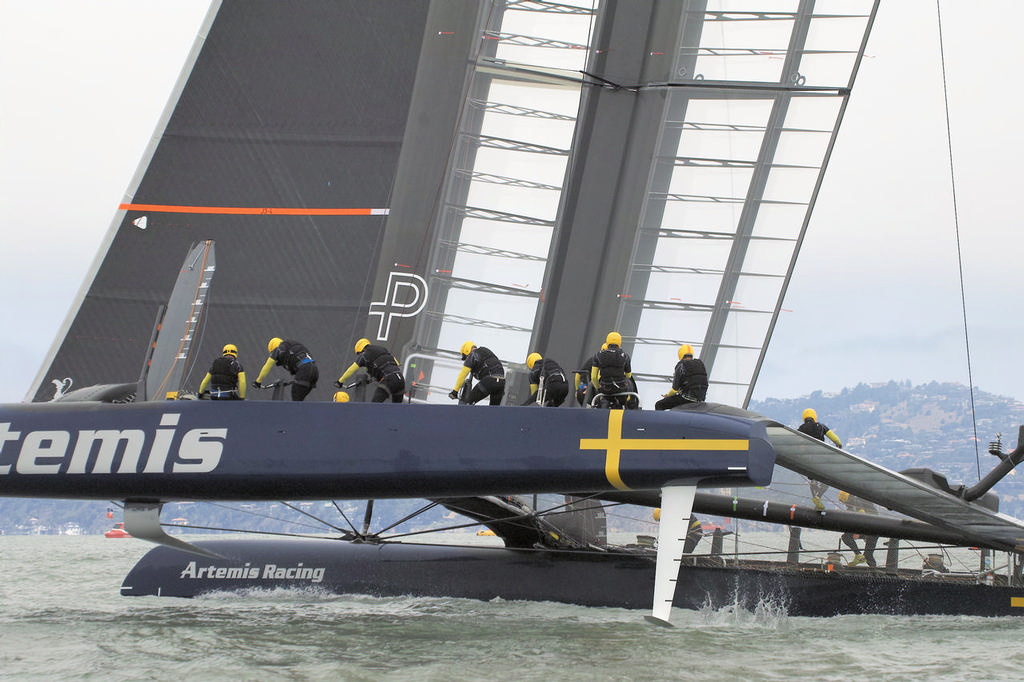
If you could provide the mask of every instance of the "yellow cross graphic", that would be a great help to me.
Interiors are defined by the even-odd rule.
[[[622,450],[741,450],[745,451],[749,449],[749,441],[744,439],[631,439],[622,437],[622,425],[624,410],[609,410],[608,433],[607,438],[580,438],[580,450],[606,450],[605,470],[608,481],[617,489],[626,490],[631,489],[623,483],[619,474],[619,463]]]
[[[1024,598],[1020,597],[1011,597],[1011,607],[1024,607]]]

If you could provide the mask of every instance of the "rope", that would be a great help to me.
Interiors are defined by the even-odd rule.
[[[963,263],[958,216],[957,198],[955,178],[949,109],[946,67],[945,63],[940,1],[936,0],[936,5],[938,24],[938,34],[940,46],[940,57],[942,73],[947,139],[953,208],[953,213],[956,239],[961,298],[969,388],[976,460],[978,478],[981,479],[980,464],[980,456],[978,446],[977,423],[973,383],[964,282]]]

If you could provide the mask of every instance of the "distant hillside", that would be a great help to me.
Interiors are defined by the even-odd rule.
[[[798,399],[769,399],[751,403],[751,410],[794,427],[801,423],[803,410],[809,407],[816,410],[819,421],[829,426],[842,440],[846,449],[866,459],[898,471],[914,467],[927,467],[945,475],[951,484],[973,484],[979,480],[979,462],[982,477],[999,461],[988,453],[988,444],[1001,435],[1004,453],[1016,447],[1019,427],[1024,424],[1024,404],[1013,398],[996,395],[975,389],[973,399],[977,425],[976,432],[972,421],[971,396],[968,387],[955,383],[931,383],[917,386],[893,381],[886,384],[863,384],[834,393],[816,392]],[[994,489],[1001,499],[1000,511],[1024,517],[1024,475],[1013,472]]]
[[[845,448],[861,457],[898,471],[914,467],[927,467],[945,475],[951,484],[974,484],[984,475],[998,462],[988,451],[988,443],[1001,434],[1004,453],[1016,447],[1018,427],[1024,423],[1024,404],[1010,398],[975,390],[974,399],[977,433],[972,424],[971,396],[967,387],[956,383],[932,383],[918,386],[890,381],[886,384],[863,384],[834,393],[817,392],[797,399],[769,399],[753,403],[749,409],[796,428],[800,424],[803,409],[814,407],[821,422],[832,428],[843,441]],[[165,522],[183,518],[192,529],[202,526],[270,532],[320,533],[328,531],[303,513],[325,518],[344,530],[350,527],[331,502],[303,503],[296,510],[279,503],[247,504],[167,504],[161,518]],[[121,512],[110,503],[27,499],[0,499],[0,533],[56,533],[74,524],[88,534],[101,533],[112,525],[106,510],[113,507],[115,520],[121,520]],[[1024,518],[1024,475],[1012,473],[995,488],[1002,512]],[[427,503],[422,500],[388,500],[376,502],[373,528],[380,528],[381,520],[397,521]],[[401,526],[398,531],[423,529],[459,522],[442,507]],[[364,507],[362,501],[339,503],[351,523],[361,530]]]

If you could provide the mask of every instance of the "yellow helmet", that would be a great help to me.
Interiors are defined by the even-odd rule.
[[[806,408],[803,412],[802,418],[805,420],[809,418],[817,421],[817,416],[815,410],[811,408]]]
[[[277,337],[273,337],[268,343],[268,353],[272,352],[282,343],[282,339]]]
[[[350,398],[347,392],[343,391],[337,391],[333,397],[333,402],[340,403],[349,402]]]
[[[542,356],[538,353],[535,352],[528,355],[526,362],[527,367],[532,370],[535,364],[542,359]]]
[[[839,491],[837,497],[839,501],[844,503],[848,502],[850,498],[850,493],[843,491]]]
[[[693,356],[693,347],[689,344],[684,344],[679,347],[678,352],[678,357],[681,361],[686,355]]]
[[[463,356],[468,356],[476,346],[472,341],[467,341],[462,344],[460,351]]]
[[[360,338],[355,344],[354,349],[356,353],[360,353],[364,348],[370,344],[369,340],[365,338]]]
[[[622,339],[620,333],[615,331],[607,333],[606,340],[607,345],[621,345]]]
[[[238,353],[236,345],[230,344],[226,344],[222,349],[222,354],[229,354],[237,358]]]

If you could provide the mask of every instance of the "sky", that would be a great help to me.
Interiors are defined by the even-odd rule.
[[[1014,82],[1024,62],[1024,46],[1015,30],[1024,23],[1024,2],[1014,0],[939,1],[946,74],[943,78],[936,0],[883,0],[851,97],[754,397],[796,398],[818,390],[833,392],[865,382],[969,382],[983,390],[1024,400],[1024,367],[1011,353],[1024,332],[1023,295],[1014,275],[1024,247],[1017,197],[1022,192],[1018,159],[1024,158],[1023,94]],[[0,0],[0,292],[0,403],[23,400],[90,269],[152,135],[205,14],[208,0]]]

